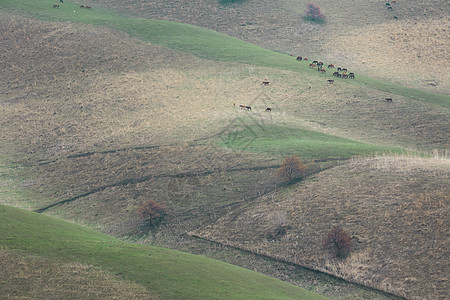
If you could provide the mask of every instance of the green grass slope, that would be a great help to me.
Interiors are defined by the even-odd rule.
[[[281,281],[260,274],[206,258],[165,249],[127,243],[114,238],[67,222],[5,206],[0,206],[0,246],[11,250],[15,250],[64,262],[77,262],[90,264],[120,275],[125,279],[140,284],[164,299],[325,299],[325,298]]]
[[[215,60],[250,64],[299,72],[307,72],[312,76],[318,76],[317,72],[307,70],[308,62],[296,63],[295,58],[285,54],[276,53],[232,37],[199,27],[174,22],[124,17],[104,9],[98,9],[88,10],[79,8],[79,4],[66,1],[57,9],[53,9],[51,4],[27,0],[18,2],[10,0],[2,1],[1,6],[11,11],[33,17],[53,21],[78,22],[101,26],[106,26],[120,30],[149,42],[173,49],[191,53],[199,57]],[[360,75],[355,82],[374,89],[404,96],[409,98],[436,104],[448,108],[450,107],[450,96],[428,92],[399,86],[394,84],[371,79]],[[326,75],[331,78],[331,74]]]
[[[119,276],[112,273],[103,271],[97,267],[74,262],[63,263],[59,261],[41,257],[0,249],[1,272],[0,273],[0,294],[3,299],[88,299],[92,300],[101,299],[115,299],[119,300],[136,299],[158,299],[158,297],[149,293],[143,286],[120,279]]]
[[[226,139],[221,139],[221,145],[237,150],[269,153],[273,155],[281,154],[286,156],[295,153],[301,153],[304,159],[311,160],[346,159],[354,156],[374,154],[384,152],[398,152],[402,150],[396,148],[371,145],[310,130],[283,127],[266,125],[264,126],[253,126],[246,127],[240,131],[231,132]]]

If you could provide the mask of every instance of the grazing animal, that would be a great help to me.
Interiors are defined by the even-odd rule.
[[[80,5],[80,8],[84,8],[84,5]]]
[[[392,102],[393,101],[392,98],[385,98],[385,101],[388,102]]]
[[[238,106],[242,109],[245,109],[247,107],[244,105],[240,105]]]
[[[314,59],[313,64],[318,64],[319,63],[316,59],[315,61]]]
[[[348,78],[350,78],[354,79],[355,77],[354,73],[349,73]]]
[[[341,67],[339,67],[338,66],[337,71],[342,71]]]
[[[348,75],[346,74],[342,74],[342,78],[348,78]]]
[[[59,5],[55,4],[54,6],[53,4],[53,8],[59,8]]]
[[[335,71],[332,75],[334,76],[338,76],[340,73],[337,71]]]
[[[268,108],[265,109],[266,112],[271,112],[272,110],[272,109],[268,107]]]
[[[308,61],[308,58],[305,57],[303,60],[306,61]]]
[[[302,61],[302,57],[300,56],[299,56],[295,59],[298,61]]]
[[[326,73],[326,70],[322,68],[322,69],[319,70],[323,73]]]
[[[333,84],[334,82],[334,80],[328,80],[326,81],[330,84]]]
[[[246,109],[250,111],[251,111],[251,107],[249,106],[245,106]]]
[[[323,62],[318,62],[318,65],[321,66],[323,65]]]
[[[261,83],[265,86],[268,86],[270,82],[268,81],[264,81]]]
[[[85,8],[90,9],[91,9],[91,6],[87,6],[86,4]]]
[[[328,68],[334,68],[334,65],[332,64],[330,64],[329,63]]]
[[[348,71],[345,67],[344,69],[343,67],[342,72],[347,72]]]
[[[392,6],[388,6],[388,9],[391,10],[394,8]]]

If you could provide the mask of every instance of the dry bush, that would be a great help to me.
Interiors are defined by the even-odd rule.
[[[154,225],[158,224],[159,222],[163,220],[167,213],[167,210],[165,206],[160,204],[155,201],[150,199],[151,200],[144,201],[142,204],[138,209],[138,214],[141,220],[145,223],[151,226]]]
[[[304,174],[305,170],[306,170],[306,166],[302,161],[300,157],[296,155],[293,155],[286,158],[285,159],[283,163],[277,171],[276,176],[277,174],[277,177],[283,180],[287,180],[291,181],[296,178],[299,174]]]
[[[306,15],[307,18],[313,20],[320,20],[326,17],[325,16],[320,10],[320,7],[312,3],[308,3],[305,11]]]
[[[326,238],[323,240],[322,245],[323,249],[331,251],[336,257],[343,258],[347,257],[350,253],[352,247],[352,243],[351,236],[347,233],[340,227],[333,227],[328,233]]]

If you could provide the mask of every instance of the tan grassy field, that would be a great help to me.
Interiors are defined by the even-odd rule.
[[[305,204],[297,203],[297,188],[317,195],[330,206],[322,208],[326,213],[335,209],[336,199],[330,191],[342,185],[357,203],[350,202],[348,218],[353,220],[348,230],[365,241],[351,259],[370,257],[370,264],[365,260],[361,274],[355,274],[354,266],[335,266],[333,260],[323,256],[309,256],[316,243],[299,250],[299,263],[355,281],[403,295],[414,282],[425,283],[436,279],[440,274],[415,274],[423,268],[406,270],[418,280],[400,284],[399,268],[408,268],[401,249],[392,243],[386,245],[387,234],[379,237],[365,227],[358,214],[367,212],[364,203],[385,192],[376,189],[381,183],[398,193],[388,197],[371,218],[376,221],[383,216],[394,222],[407,221],[416,229],[417,218],[409,219],[421,206],[427,208],[419,212],[434,222],[444,222],[448,212],[434,202],[421,201],[419,187],[425,187],[433,199],[441,199],[445,209],[443,181],[448,178],[448,160],[412,160],[420,166],[411,170],[401,165],[403,158],[382,158],[352,162],[319,174],[318,172],[339,162],[308,162],[308,179],[279,197],[280,184],[273,175],[283,156],[232,151],[215,146],[215,136],[230,129],[236,121],[242,128],[248,121],[314,130],[359,141],[426,151],[449,149],[448,110],[400,97],[390,104],[383,101],[389,94],[359,87],[340,81],[330,86],[324,79],[291,72],[227,63],[213,62],[145,43],[113,30],[77,24],[41,22],[0,12],[2,66],[0,74],[1,175],[9,184],[0,184],[3,203],[35,210],[56,204],[42,211],[116,235],[129,235],[143,242],[200,253],[210,251],[215,247],[189,237],[186,233],[201,228],[200,235],[242,247],[235,233],[216,220],[226,220],[232,212],[240,220],[255,203],[267,210],[274,210],[263,201],[274,196],[279,203],[290,203],[293,212],[300,206],[306,213],[313,196],[307,198]],[[330,22],[325,29],[301,22],[305,29],[292,35],[288,34],[295,24],[285,25],[289,18],[269,17],[273,11],[281,14],[287,11],[300,18],[304,3],[283,2],[281,6],[264,0],[264,11],[249,2],[242,4],[254,24],[230,26],[230,16],[241,16],[243,22],[249,18],[231,7],[219,8],[209,2],[152,2],[151,10],[148,1],[128,3],[100,3],[147,16],[158,7],[170,6],[170,13],[163,15],[169,19],[212,22],[214,7],[221,16],[216,29],[229,28],[229,33],[280,51],[301,52],[326,59],[347,62],[341,55],[327,56],[325,49],[340,42],[341,27],[336,27],[340,19]],[[162,227],[142,233],[136,211],[141,202],[153,198],[169,207],[169,214]],[[362,48],[357,54],[370,61],[367,74],[379,69],[380,77],[394,76],[389,69],[377,66],[383,54],[372,55]],[[347,291],[323,290],[318,283],[310,288],[332,297],[344,299],[360,294],[354,286]],[[342,47],[356,46],[359,38],[365,41],[379,39],[356,28],[361,24],[357,22],[352,27],[358,34]],[[423,253],[436,241],[434,237],[420,241],[414,251]],[[252,262],[233,258],[233,249],[223,259],[252,268]],[[233,108],[233,104],[252,104],[252,113]],[[297,231],[303,220],[299,215],[288,219]],[[277,267],[263,266],[265,272],[282,278]],[[393,247],[391,256],[381,257],[380,247]],[[198,5],[212,5],[211,10],[198,15]],[[446,22],[437,19],[429,28],[442,29]],[[310,224],[322,234],[330,224]],[[354,15],[358,11],[353,5],[345,4],[341,7]],[[371,21],[371,31],[381,22],[376,14]],[[390,264],[382,273],[376,266],[377,262]],[[421,254],[417,264],[427,264],[427,257]],[[334,216],[335,222],[341,221],[346,210]],[[421,292],[441,294],[430,286]],[[369,298],[385,299],[390,296],[370,294]],[[263,113],[267,106],[275,108],[272,114]],[[404,24],[395,34],[408,29],[409,23]],[[272,82],[269,87],[261,86],[263,79]],[[292,249],[298,250],[298,240],[294,240]],[[383,279],[375,278],[378,270],[384,275]],[[386,212],[387,204],[398,209]],[[398,76],[398,83],[411,79]],[[402,204],[401,198],[411,200],[410,204]],[[284,35],[266,33],[274,29]],[[20,193],[32,195],[32,202]],[[292,276],[288,281],[303,283]],[[250,240],[256,248],[261,241]],[[445,86],[445,77],[436,88]],[[410,293],[419,293],[419,284]],[[305,233],[304,240],[315,238]],[[178,9],[183,4],[190,9]],[[434,53],[429,57],[442,58]],[[355,70],[361,67],[354,61]],[[356,181],[359,189],[353,190]],[[424,39],[419,35],[414,41]]]
[[[388,10],[384,1],[364,0],[342,1],[319,0],[314,2],[326,16],[325,23],[313,23],[303,19],[307,1],[284,0],[280,1],[235,1],[238,3],[220,4],[227,1],[165,1],[161,0],[119,1],[100,0],[101,5],[113,8],[130,15],[188,23],[222,32],[273,50],[316,59],[353,69],[357,73],[397,82],[403,85],[441,93],[449,94],[449,39],[450,21],[448,17],[448,1],[438,0],[427,1],[423,0],[411,1],[400,0],[392,4],[393,10]]]
[[[0,273],[0,293],[4,299],[118,299],[158,299],[158,297],[152,296],[145,288],[134,283],[124,281],[116,276],[102,271],[95,267],[78,263],[62,263],[44,258],[23,255],[15,252],[2,249],[0,252],[0,258],[2,269]]]
[[[353,161],[316,174],[289,189],[273,192],[233,210],[213,224],[190,233],[206,239],[252,251],[326,272],[346,279],[412,299],[445,299],[449,290],[447,266],[449,236],[448,231],[449,182],[450,166],[448,160],[401,157],[381,157]],[[354,247],[350,257],[343,259],[334,258],[321,248],[321,241],[333,226],[340,226],[352,236]],[[287,231],[273,238],[273,232],[282,227]]]

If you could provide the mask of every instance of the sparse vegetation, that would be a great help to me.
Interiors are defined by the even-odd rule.
[[[43,1],[0,1],[0,51],[5,67],[0,69],[0,186],[1,202],[33,210],[48,207],[44,212],[109,233],[160,246],[182,250],[230,261],[340,299],[386,299],[381,296],[360,296],[360,287],[321,277],[281,263],[287,261],[410,298],[443,298],[449,289],[445,262],[446,220],[449,205],[448,168],[449,97],[448,92],[444,35],[448,27],[448,17],[439,11],[439,3],[421,5],[425,0],[395,6],[396,21],[377,1],[357,0],[346,3],[329,0],[319,2],[327,10],[326,25],[302,22],[305,1],[264,1],[257,5],[220,5],[220,1],[153,1],[97,0],[93,9],[80,12],[78,4],[65,0],[57,11]],[[331,258],[320,247],[320,240],[329,230],[328,224],[351,224],[355,242],[351,255],[344,260]],[[147,199],[156,199],[171,212],[154,235],[134,234],[139,224],[136,208]],[[279,183],[273,174],[284,157],[297,153],[309,164],[303,180],[288,187]],[[299,54],[357,72],[355,81],[337,79],[334,85],[325,84],[331,73],[319,75],[294,57]],[[269,51],[218,33],[184,24],[148,19],[162,19],[201,25],[277,51]],[[194,231],[217,244],[187,237],[185,231]],[[231,106],[233,102],[252,105],[252,111],[242,111]],[[432,160],[420,153],[444,153]],[[105,9],[113,7],[126,13],[126,17]],[[226,247],[218,243],[248,250],[256,255]],[[262,257],[259,253],[281,260],[276,263]],[[404,157],[406,148],[419,155]],[[270,80],[270,86],[261,86],[261,80]],[[266,106],[274,108],[271,113],[263,113]],[[288,277],[284,270],[295,269]],[[392,96],[392,104],[382,100]]]
[[[278,170],[277,171],[277,175],[280,179],[285,180],[291,181],[297,177],[297,176],[304,175],[304,174],[306,170],[306,166],[298,155],[292,155],[290,156],[285,158],[282,164]]]
[[[146,224],[149,226],[154,226],[158,224],[163,220],[167,213],[167,209],[166,206],[162,205],[155,201],[151,199],[143,202],[139,207],[137,211],[140,219]]]
[[[351,236],[340,227],[337,226],[332,228],[322,242],[322,247],[326,250],[330,251],[335,257],[342,258],[346,258],[350,254],[352,246],[352,241]]]
[[[306,13],[306,18],[311,20],[314,21],[323,21],[323,20],[325,17],[325,15],[321,12],[320,7],[315,4],[311,3],[308,3],[306,6],[305,15]]]

